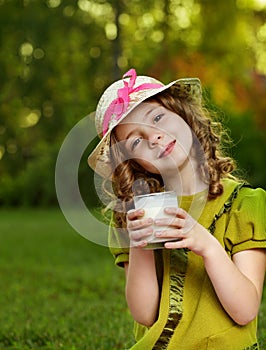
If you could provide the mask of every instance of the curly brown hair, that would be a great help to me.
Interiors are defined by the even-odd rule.
[[[227,177],[234,177],[230,174],[235,170],[234,160],[230,157],[225,156],[222,146],[222,139],[225,135],[220,123],[215,121],[208,110],[201,104],[190,96],[178,96],[175,85],[168,89],[146,100],[145,102],[156,102],[171,111],[178,114],[192,129],[199,143],[204,154],[198,154],[197,157],[202,180],[209,184],[208,200],[215,199],[223,193],[223,186],[220,180]],[[115,147],[117,143],[115,132],[111,133],[111,161],[113,168],[113,188],[115,196],[119,199],[120,207],[114,210],[114,216],[117,224],[121,227],[125,227],[126,223],[126,212],[133,207],[133,196],[137,194],[150,193],[162,191],[164,187],[163,181],[160,175],[152,174],[139,165],[134,159],[126,159],[122,151],[119,146]]]

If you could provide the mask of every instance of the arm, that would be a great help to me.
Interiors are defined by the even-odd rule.
[[[241,325],[247,324],[257,316],[260,305],[263,287],[264,275],[265,273],[266,257],[264,249],[253,249],[240,252],[234,255],[232,261],[228,256],[217,240],[217,248],[212,249],[203,257],[206,269],[218,297],[225,310],[235,322]]]
[[[126,278],[126,297],[128,306],[135,321],[149,327],[156,321],[158,312],[159,298],[159,291],[154,258],[154,254],[152,250],[144,250],[137,247],[130,247],[129,263],[125,264]],[[128,225],[132,228],[131,237],[135,234],[135,236],[138,235],[144,236],[150,234],[150,229],[141,229],[142,227],[146,227],[151,224],[147,219],[137,220],[139,212],[132,212],[128,214],[129,219],[136,219]],[[146,242],[139,246],[141,247],[145,246]]]
[[[129,262],[126,267],[126,274],[127,278],[126,283],[126,297],[128,306],[134,319],[138,322],[149,327],[155,322],[157,318],[159,299],[159,291],[155,267],[153,251],[147,251],[136,248],[131,248]]]
[[[255,318],[259,309],[262,293],[266,264],[266,253],[264,249],[253,249],[240,252],[235,254],[232,259],[228,255],[217,239],[213,236],[202,226],[193,220],[188,214],[181,210],[176,211],[170,210],[176,217],[175,221],[171,223],[172,228],[164,232],[164,236],[169,237],[175,237],[182,240],[175,242],[169,242],[164,245],[169,249],[188,248],[196,254],[202,257],[208,274],[217,295],[223,307],[230,317],[237,323],[244,326]],[[160,220],[155,224],[167,224]]]

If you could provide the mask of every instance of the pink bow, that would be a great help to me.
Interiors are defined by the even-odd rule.
[[[117,121],[121,118],[126,111],[128,107],[130,100],[130,95],[131,93],[147,89],[159,88],[164,85],[159,84],[145,83],[138,86],[134,88],[135,83],[137,75],[135,69],[131,69],[123,75],[123,79],[130,77],[129,82],[124,81],[124,87],[118,89],[117,98],[111,102],[105,113],[103,121],[103,135],[105,135],[109,128],[109,124],[112,118]]]

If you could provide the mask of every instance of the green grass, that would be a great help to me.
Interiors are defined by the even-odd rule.
[[[132,321],[125,303],[124,292],[124,275],[123,271],[114,266],[113,259],[107,248],[99,246],[90,242],[75,232],[68,224],[59,210],[20,210],[0,210],[0,349],[45,349],[55,350],[59,349],[74,350],[116,350],[129,348],[133,344],[132,329]],[[259,333],[262,349],[266,349],[266,296],[264,290],[264,299],[260,312]]]
[[[132,322],[125,303],[124,292],[124,275],[123,271],[114,266],[113,259],[107,248],[91,243],[72,230],[59,211],[34,211],[30,210],[8,211],[1,210],[0,215],[0,349],[36,349],[99,350],[124,349],[132,345]]]

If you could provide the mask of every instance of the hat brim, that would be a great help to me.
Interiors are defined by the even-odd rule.
[[[152,89],[145,97],[141,98],[130,108],[126,112],[119,120],[116,124],[109,129],[101,140],[100,137],[96,137],[90,144],[90,150],[97,141],[97,139],[100,140],[96,146],[92,151],[88,157],[88,163],[91,168],[102,177],[111,179],[112,172],[112,168],[110,162],[109,154],[110,142],[110,135],[113,129],[133,111],[136,107],[149,98],[154,96],[168,89],[174,85],[178,85],[183,88],[185,88],[186,93],[190,96],[200,101],[202,94],[201,83],[198,78],[183,78],[174,81],[157,89]],[[179,96],[178,92],[176,96]]]

